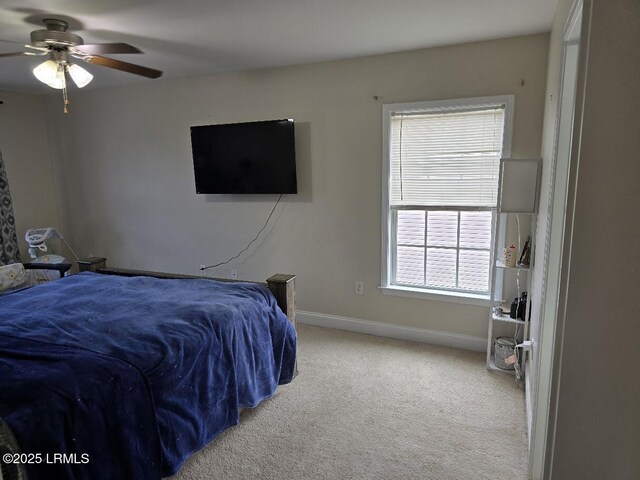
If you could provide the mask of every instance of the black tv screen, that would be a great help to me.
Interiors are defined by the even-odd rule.
[[[293,120],[273,120],[254,122],[190,127],[195,176],[196,190],[198,194],[258,194],[277,193],[296,194],[297,190],[295,155],[294,124]]]

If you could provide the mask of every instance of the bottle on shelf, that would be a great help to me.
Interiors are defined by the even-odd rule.
[[[516,267],[516,249],[515,245],[512,244],[511,246],[505,248],[504,251],[503,258],[504,256],[504,265],[507,267]]]

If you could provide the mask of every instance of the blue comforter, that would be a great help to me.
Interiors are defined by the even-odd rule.
[[[153,479],[174,474],[188,457],[228,427],[237,424],[241,407],[252,407],[274,394],[277,385],[291,382],[295,366],[296,332],[266,287],[248,283],[225,283],[208,280],[162,280],[146,277],[119,277],[85,273],[0,297],[0,416],[6,419],[25,453],[76,453],[75,461],[29,464],[31,479]]]

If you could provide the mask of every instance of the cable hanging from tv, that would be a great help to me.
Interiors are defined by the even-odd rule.
[[[260,234],[264,231],[273,215],[283,195],[281,192],[273,207],[262,228],[258,231],[256,235],[247,245],[247,246],[234,256],[223,262],[218,263],[210,266],[201,267],[200,270],[203,271],[225,265],[236,259],[249,249],[252,244],[259,238]]]

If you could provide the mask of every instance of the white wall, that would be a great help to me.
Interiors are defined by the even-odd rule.
[[[66,196],[61,202],[74,247],[83,254],[105,255],[111,265],[196,274],[199,265],[216,263],[232,256],[256,234],[272,208],[275,197],[195,195],[189,133],[191,125],[294,117],[296,128],[299,195],[285,197],[264,237],[239,264],[239,277],[259,281],[276,272],[296,272],[299,309],[482,337],[486,335],[487,308],[381,295],[379,289],[381,246],[381,104],[505,94],[516,94],[513,152],[514,157],[538,157],[540,150],[548,35],[537,35],[343,61],[247,72],[154,81],[135,86],[95,91],[71,91],[71,114],[63,118],[58,97],[51,97],[47,116],[59,142],[54,149]],[[364,280],[365,295],[354,295],[354,281]],[[211,273],[228,277],[230,267]]]
[[[53,173],[45,122],[43,97],[12,92],[0,91],[0,100],[4,103],[0,104],[0,152],[2,152],[12,198],[18,238],[20,242],[22,261],[29,260],[24,234],[28,228],[39,227],[58,226],[58,222]]]

